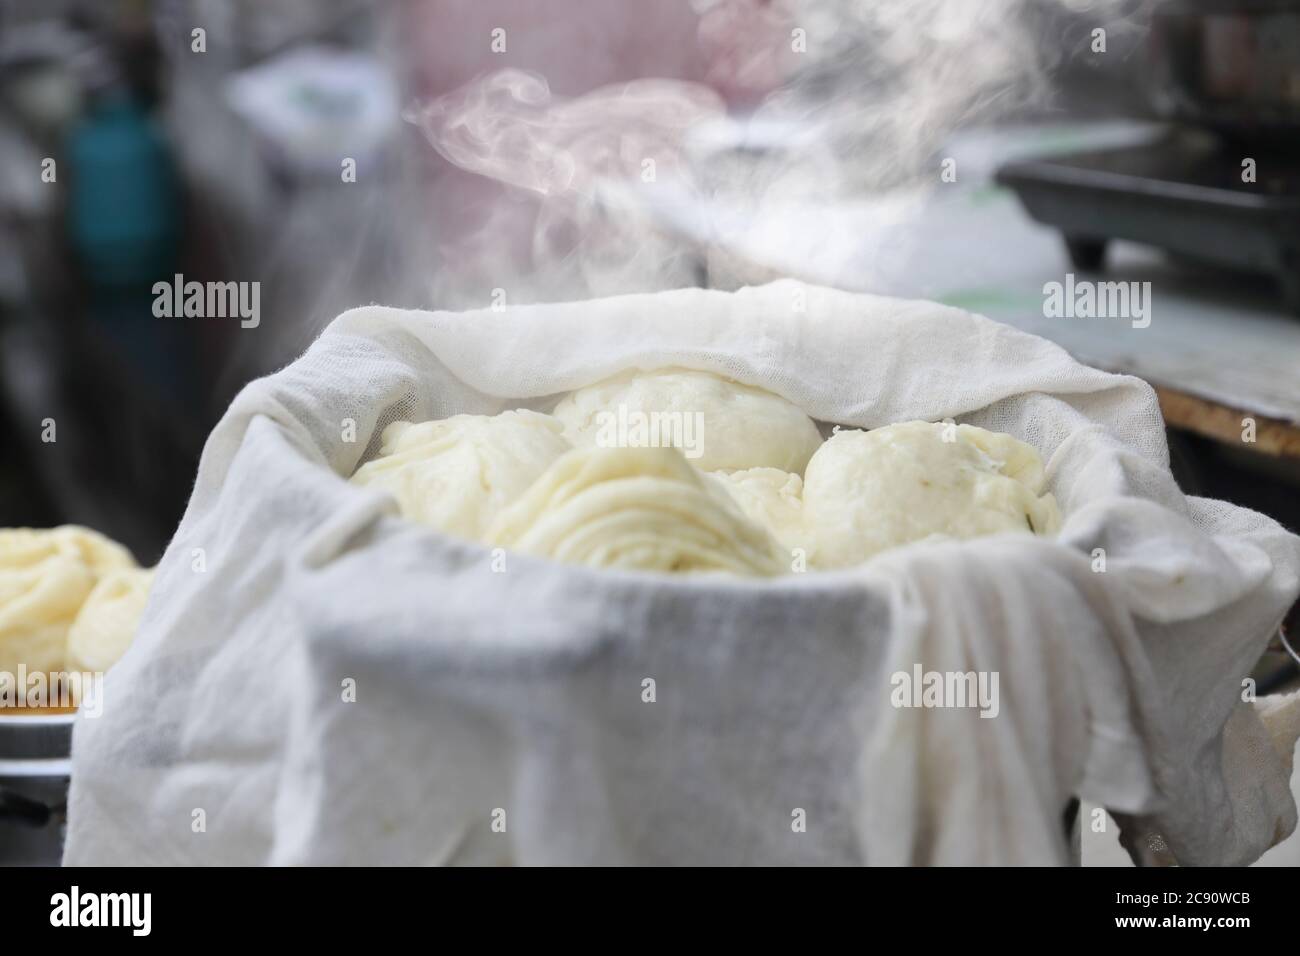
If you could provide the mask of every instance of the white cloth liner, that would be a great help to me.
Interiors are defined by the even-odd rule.
[[[244,389],[208,439],[187,513],[164,557],[136,644],[106,679],[104,716],[76,724],[66,863],[1063,863],[1069,858],[1061,812],[1076,793],[1158,830],[1183,864],[1248,863],[1296,824],[1285,761],[1241,696],[1242,681],[1300,588],[1300,541],[1266,517],[1227,504],[1182,496],[1170,476],[1159,405],[1146,383],[1082,367],[1051,343],[951,307],[830,291],[786,280],[733,293],[692,290],[454,314],[365,307],[341,315],[296,363]],[[549,406],[562,393],[624,369],[675,365],[712,370],[783,395],[820,420],[862,427],[945,417],[1011,433],[1039,448],[1066,521],[1057,541],[1017,535],[898,548],[857,569],[764,581],[601,572],[511,554],[497,573],[489,550],[402,520],[387,496],[346,483],[388,421]],[[889,676],[919,662],[928,670],[997,670],[1000,710],[894,708]],[[1093,549],[1105,549],[1105,573],[1092,571]],[[655,702],[643,701],[644,679],[654,679]]]

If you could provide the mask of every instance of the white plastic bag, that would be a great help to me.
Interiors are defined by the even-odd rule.
[[[296,363],[242,391],[207,443],[190,507],[164,557],[137,643],[106,679],[104,717],[77,723],[66,863],[1058,863],[1068,858],[1061,812],[1074,794],[1159,830],[1183,864],[1248,862],[1295,826],[1285,762],[1241,696],[1242,681],[1299,589],[1300,542],[1267,518],[1226,504],[1182,496],[1170,476],[1159,407],[1145,383],[1084,368],[1051,343],[952,308],[830,291],[785,281],[732,293],[693,290],[454,314],[363,308],[341,315]],[[1039,448],[1066,522],[1056,541],[1021,535],[897,548],[860,568],[761,581],[600,572],[509,554],[501,574],[487,549],[400,519],[387,496],[346,483],[388,421],[549,406],[559,394],[624,369],[671,365],[708,369],[782,394],[819,420],[869,428],[912,418],[957,420],[1011,433]],[[924,670],[999,673],[998,711],[893,707],[891,676]]]

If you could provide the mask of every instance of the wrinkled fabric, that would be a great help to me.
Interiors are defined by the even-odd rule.
[[[692,290],[454,314],[367,307],[342,314],[296,363],[244,389],[207,441],[188,511],[162,560],[137,641],[106,678],[104,716],[76,724],[66,863],[716,863],[1062,863],[1068,859],[1061,814],[1074,794],[1161,832],[1182,864],[1246,863],[1296,824],[1284,766],[1254,708],[1240,706],[1243,680],[1300,588],[1300,542],[1267,518],[1227,504],[1182,496],[1171,477],[1158,403],[1144,382],[1083,367],[1049,342],[950,307],[829,291],[788,281],[732,293]],[[781,394],[819,420],[866,429],[909,419],[955,420],[1010,434],[1038,449],[1065,523],[1055,540],[1022,535],[923,543],[881,553],[862,567],[765,581],[594,570],[476,546],[398,518],[392,498],[346,481],[376,450],[385,424],[525,407],[549,410],[563,393],[632,367],[707,369]],[[891,679],[915,667],[999,674],[997,717],[971,709],[894,707]]]

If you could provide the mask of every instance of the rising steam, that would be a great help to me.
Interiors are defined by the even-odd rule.
[[[1044,91],[1044,73],[1026,0],[693,0],[710,84],[743,100],[747,91],[764,91],[740,114],[707,85],[650,78],[568,99],[553,96],[543,76],[503,70],[407,112],[439,154],[458,167],[507,185],[517,196],[498,205],[476,236],[452,249],[436,293],[442,305],[481,304],[488,288],[505,287],[514,301],[571,298],[725,281],[707,274],[710,253],[737,235],[772,229],[827,230],[816,211],[874,196],[879,216],[905,219],[936,179],[935,153],[956,128],[1032,103]],[[535,201],[529,256],[506,258],[503,231],[519,228],[519,194]],[[791,236],[804,244],[827,236]],[[1113,6],[1119,0],[1097,0],[1094,6]],[[1082,0],[1048,0],[1077,7]]]
[[[687,188],[694,180],[682,148],[691,130],[725,115],[725,103],[709,88],[699,84],[653,79],[602,89],[569,101],[553,97],[544,78],[515,70],[502,70],[408,113],[440,154],[456,166],[536,195],[540,200],[530,253],[535,270],[525,290],[515,281],[515,298],[581,297],[692,284],[698,277],[694,261],[680,243],[655,232],[646,212],[628,204],[611,205],[602,192],[628,182],[656,182],[662,176]],[[472,249],[491,258],[501,250],[501,237],[492,233],[509,225],[511,209],[489,222]],[[482,262],[465,262],[463,254],[457,259],[458,274],[491,276]],[[495,285],[504,283],[498,270]]]

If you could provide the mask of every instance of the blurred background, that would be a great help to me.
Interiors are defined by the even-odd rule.
[[[206,434],[242,385],[293,360],[341,310],[367,302],[434,310],[694,285],[732,288],[786,274],[858,290],[949,301],[1048,336],[1093,365],[1144,376],[1160,390],[1184,487],[1257,507],[1299,529],[1300,321],[1296,318],[1297,180],[1288,152],[1300,106],[1300,4],[1272,0],[878,0],[676,0],[648,5],[562,0],[541,5],[513,0],[0,0],[0,525],[88,524],[126,543],[147,564],[161,553],[183,509]],[[1153,284],[1151,324],[1045,317],[1042,284],[1092,270]],[[155,316],[153,284],[180,275],[187,281],[258,283],[260,319]],[[1241,182],[1241,158],[1257,161],[1257,179]],[[1242,440],[1245,417],[1257,422],[1255,440]]]

